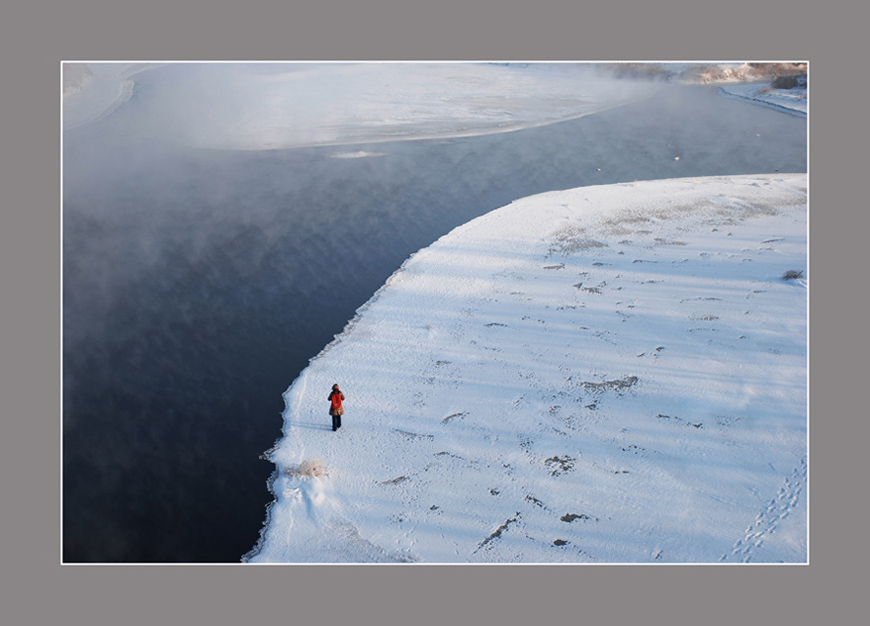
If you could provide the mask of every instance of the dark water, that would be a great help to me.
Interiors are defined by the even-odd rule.
[[[553,126],[474,138],[411,141],[362,146],[259,152],[177,150],[155,131],[130,122],[159,83],[142,81],[133,100],[103,121],[66,134],[64,144],[63,279],[63,561],[68,562],[236,562],[256,544],[271,496],[266,485],[273,466],[259,457],[281,435],[282,394],[302,370],[409,255],[455,227],[521,196],[586,185],[683,176],[806,171],[807,120],[721,97],[709,87],[669,87],[648,101]],[[330,159],[336,151],[374,151],[387,156],[359,159]]]

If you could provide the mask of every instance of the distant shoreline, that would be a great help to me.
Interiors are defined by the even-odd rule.
[[[782,97],[767,97],[761,92],[768,87],[764,85],[750,84],[752,85],[732,85],[719,87],[718,92],[721,96],[763,106],[788,114],[800,117],[807,118],[806,99],[795,98],[793,102]],[[806,90],[802,90],[802,94],[806,95]],[[774,90],[779,93],[785,90]]]

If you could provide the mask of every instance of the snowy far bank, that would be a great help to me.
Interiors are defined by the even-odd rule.
[[[806,88],[778,89],[774,88],[769,84],[748,84],[744,85],[731,85],[719,87],[719,93],[724,96],[739,99],[801,117],[807,117],[808,105],[808,92]]]
[[[632,563],[807,562],[807,178],[804,173],[653,181],[573,189],[522,199],[461,226],[409,259],[285,393],[284,436],[267,455],[276,466],[272,489],[275,496],[260,543],[244,560],[249,562]],[[332,383],[339,383],[347,396],[343,429],[331,432],[326,398]]]
[[[806,116],[806,90],[775,89],[747,81],[759,81],[764,69],[750,63],[701,64],[683,63],[444,63],[156,63],[63,63],[63,129],[70,130],[104,118],[132,97],[136,74],[155,69],[169,72],[170,90],[150,90],[147,107],[151,116],[178,141],[194,147],[245,150],[269,150],[321,145],[347,145],[408,139],[456,137],[504,132],[565,121],[634,102],[651,95],[667,80],[685,83],[721,83],[720,94]],[[798,71],[787,63],[780,71]],[[357,158],[367,153],[349,152]]]

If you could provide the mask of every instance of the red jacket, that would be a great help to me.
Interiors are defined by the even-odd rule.
[[[338,409],[342,407],[342,400],[346,398],[342,392],[331,391],[328,399],[331,401],[332,409]]]

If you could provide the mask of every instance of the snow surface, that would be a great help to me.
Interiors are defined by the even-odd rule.
[[[285,394],[284,435],[266,455],[276,466],[272,487],[275,496],[259,543],[243,560],[252,563],[298,562],[523,563],[807,563],[807,418],[807,176],[801,173],[653,181],[573,189],[525,198],[465,224],[411,257],[359,311],[343,332],[306,368]],[[347,396],[342,430],[331,432],[327,395],[336,382]],[[801,271],[801,278],[784,280],[787,271]]]
[[[724,96],[740,99],[802,117],[806,117],[808,108],[808,92],[807,88],[781,89],[774,89],[768,84],[743,84],[723,86],[719,88],[719,93]]]

